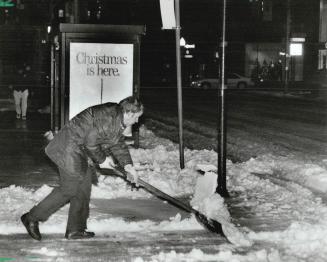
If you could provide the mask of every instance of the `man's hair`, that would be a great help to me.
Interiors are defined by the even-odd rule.
[[[124,113],[132,112],[133,113],[143,112],[144,111],[144,107],[142,103],[139,100],[139,99],[134,96],[130,96],[120,101],[119,104],[121,107]]]

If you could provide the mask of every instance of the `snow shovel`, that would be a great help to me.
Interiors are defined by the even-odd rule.
[[[157,197],[163,199],[167,201],[171,204],[189,213],[193,213],[195,216],[198,222],[202,225],[208,230],[215,233],[219,234],[227,239],[223,232],[221,223],[215,220],[206,217],[205,215],[194,209],[189,205],[184,203],[181,201],[163,192],[155,187],[151,185],[139,178],[138,180],[138,184],[147,191]],[[126,180],[127,175],[124,169],[116,166],[115,169],[108,169],[104,168],[100,169],[100,173],[106,175],[110,175],[114,174],[125,179]]]

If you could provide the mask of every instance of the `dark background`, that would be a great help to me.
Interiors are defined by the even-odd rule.
[[[32,66],[32,81],[34,85],[44,89],[49,89],[50,67],[50,47],[57,32],[59,23],[82,23],[105,24],[146,25],[146,35],[142,36],[141,51],[141,86],[170,86],[176,84],[175,34],[173,30],[162,30],[159,0],[72,0],[68,1],[56,0],[12,0],[14,7],[0,7],[0,94],[7,95],[7,86],[15,80],[17,69],[22,63],[26,62]],[[244,74],[245,44],[251,42],[281,43],[285,41],[286,27],[286,0],[228,0],[227,5],[227,18],[226,39],[228,43],[226,50],[226,70]],[[183,58],[186,50],[182,47],[182,68],[183,86],[188,86],[191,78],[196,75],[204,77],[217,76],[219,60],[215,57],[220,48],[222,21],[222,0],[180,0],[181,30],[181,36],[185,38],[187,44],[195,44],[196,48],[188,50],[194,57],[190,59]],[[298,33],[305,35],[304,79],[317,71],[317,50],[323,44],[318,42],[319,30],[319,0],[290,0],[291,26],[291,34]],[[263,7],[267,2],[271,3],[271,17],[267,19],[267,15]],[[50,33],[46,32],[49,25],[52,29]]]

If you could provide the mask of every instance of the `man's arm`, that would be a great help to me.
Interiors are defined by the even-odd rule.
[[[112,145],[104,145],[102,146],[103,150],[107,156],[112,156],[114,160],[115,161],[122,167],[124,167],[129,164],[132,165],[133,165],[133,163],[128,147],[125,142],[124,139],[123,135],[118,141],[116,144]]]
[[[112,146],[108,145],[102,145],[103,150],[106,152],[107,157],[104,163],[99,165],[101,169],[102,168],[114,168],[118,165],[122,168],[127,172],[127,178],[130,182],[135,184],[137,188],[138,186],[138,175],[133,165],[133,162],[131,156],[129,152],[128,147],[124,141],[124,137],[121,137],[121,138],[118,143]]]
[[[87,156],[92,159],[92,161],[96,164],[100,164],[104,162],[106,158],[106,154],[105,153],[102,149],[101,146],[97,145],[84,145],[83,148],[86,152]]]

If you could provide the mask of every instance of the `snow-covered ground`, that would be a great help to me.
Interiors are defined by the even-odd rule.
[[[324,197],[327,191],[327,158],[317,162],[308,162],[294,155],[282,156],[267,154],[239,163],[227,162],[227,179],[228,189],[232,196],[238,199],[237,208],[251,210],[253,223],[242,224],[242,216],[236,221],[230,216],[223,199],[213,192],[215,185],[215,167],[217,160],[217,153],[209,150],[185,150],[185,169],[180,171],[178,146],[168,140],[156,137],[152,132],[141,127],[141,149],[131,149],[132,156],[141,178],[165,192],[177,197],[192,195],[191,204],[210,217],[222,222],[225,234],[232,243],[221,245],[216,253],[206,253],[198,247],[187,253],[169,252],[159,252],[151,257],[150,261],[267,261],[271,262],[286,261],[296,262],[305,261],[327,261],[327,203]],[[95,209],[91,201],[91,214],[88,225],[90,230],[103,237],[114,232],[146,232],[196,230],[203,230],[194,217],[182,219],[179,214],[168,220],[158,222],[149,220],[135,221],[127,221],[119,217],[111,217]],[[35,190],[12,186],[0,190],[0,198],[2,203],[0,207],[0,235],[6,235],[26,233],[20,222],[20,216],[47,195],[52,188],[45,186]],[[99,185],[92,188],[92,199],[137,198],[148,198],[151,196],[142,190],[132,191],[121,178],[99,176]],[[42,233],[64,233],[66,224],[67,207],[65,207],[39,226]],[[50,254],[46,247],[28,251],[32,254],[44,254],[50,256],[60,256],[60,254]],[[132,261],[149,261],[138,254]],[[208,168],[204,177],[196,170]],[[207,190],[203,190],[203,185],[207,186]],[[266,226],[259,221],[267,222]]]

